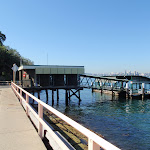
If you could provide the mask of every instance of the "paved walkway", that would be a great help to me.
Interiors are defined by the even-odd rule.
[[[15,95],[12,90],[10,86],[0,86],[0,150],[44,150],[46,149],[42,141],[38,135],[38,134],[33,126],[30,121]]]

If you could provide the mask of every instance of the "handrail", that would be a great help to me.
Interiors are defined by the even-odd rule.
[[[30,109],[33,113],[32,107],[30,107],[29,102],[29,97],[35,100],[38,104],[38,115],[35,115],[39,122],[39,127],[38,132],[41,138],[42,138],[42,129],[44,126],[47,130],[48,129],[48,127],[44,121],[43,118],[43,107],[50,111],[57,116],[73,127],[80,132],[85,135],[88,139],[88,150],[99,150],[101,148],[108,150],[120,150],[120,149],[107,141],[94,133],[81,125],[63,114],[52,107],[43,102],[37,98],[20,87],[12,82],[11,84],[12,88],[17,96],[20,98],[20,102],[23,98],[25,100],[27,109],[26,110],[28,116],[28,109]],[[26,100],[22,97],[22,93],[23,91],[26,95]],[[48,130],[49,132],[50,130],[50,129]],[[56,137],[54,136],[53,136],[54,138]],[[20,94],[19,92],[20,89]]]
[[[7,85],[11,83],[11,81],[0,81],[0,85]]]

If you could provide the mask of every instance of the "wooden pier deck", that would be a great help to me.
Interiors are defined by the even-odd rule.
[[[19,102],[17,98],[13,92],[10,86],[0,86],[0,149],[3,150],[44,150],[46,149],[42,141],[39,136],[26,114]]]

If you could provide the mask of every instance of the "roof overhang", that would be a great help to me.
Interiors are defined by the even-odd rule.
[[[67,66],[51,65],[32,65],[30,66],[20,66],[18,70],[18,71],[23,70],[35,70],[35,74],[84,74],[84,66]]]

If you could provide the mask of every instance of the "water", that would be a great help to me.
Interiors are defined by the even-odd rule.
[[[115,145],[124,150],[146,150],[150,149],[150,99],[143,100],[128,100],[122,99],[118,100],[116,97],[113,101],[111,95],[107,95],[105,94],[101,95],[101,93],[93,93],[88,89],[84,89],[81,93],[81,100],[80,105],[78,100],[74,95],[71,99],[70,103],[68,107],[65,106],[65,91],[60,90],[60,99],[58,105],[55,99],[55,103],[53,107],[75,120],[84,126],[94,131],[103,135],[105,139]],[[41,100],[46,102],[46,96],[45,91],[41,91]],[[51,105],[51,91],[49,91],[49,105]],[[56,94],[55,97],[56,98]]]

